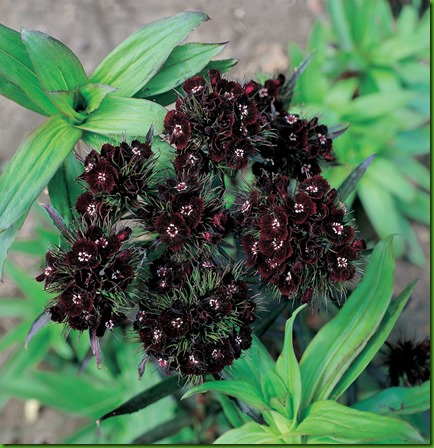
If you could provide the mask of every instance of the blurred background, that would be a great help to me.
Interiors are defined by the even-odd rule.
[[[343,166],[328,176],[336,187],[357,164],[373,153],[379,154],[366,181],[352,201],[365,236],[372,240],[394,233],[402,236],[395,249],[399,258],[396,279],[396,292],[401,291],[412,279],[419,278],[412,301],[400,319],[396,332],[411,338],[423,338],[429,335],[429,263],[429,162],[429,18],[425,11],[430,2],[392,0],[334,1],[332,7],[321,0],[192,0],[186,1],[118,0],[0,0],[0,23],[19,31],[23,27],[46,32],[70,47],[82,62],[87,73],[91,73],[110,51],[132,33],[147,23],[186,10],[198,10],[207,13],[211,18],[191,34],[189,41],[208,42],[229,42],[220,58],[236,57],[240,62],[227,76],[247,81],[260,73],[277,74],[297,66],[311,51],[315,51],[308,69],[301,77],[293,102],[304,113],[319,113],[322,121],[329,126],[344,122],[350,122],[350,130],[336,141],[336,151]],[[23,343],[28,327],[45,305],[46,296],[32,280],[41,270],[41,259],[50,241],[57,242],[53,231],[40,211],[36,208],[30,215],[11,254],[0,290],[0,443],[127,443],[163,418],[170,418],[174,403],[165,399],[144,412],[108,421],[99,430],[94,426],[95,417],[144,389],[144,385],[137,382],[135,368],[140,359],[133,346],[116,357],[115,368],[97,372],[93,365],[84,376],[78,377],[67,360],[80,358],[88,341],[75,341],[66,345],[60,330],[51,328],[36,337],[26,353]],[[0,96],[0,172],[25,137],[45,119]],[[54,363],[43,364],[48,356],[52,356],[62,377],[49,372]],[[73,396],[87,394],[89,403],[74,402]],[[155,372],[149,372],[146,385],[159,380]],[[118,364],[134,359],[129,373]],[[201,442],[206,443],[206,433]]]

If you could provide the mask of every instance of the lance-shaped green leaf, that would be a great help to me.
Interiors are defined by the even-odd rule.
[[[33,67],[25,47],[21,40],[20,33],[5,26],[0,24],[0,76],[6,80],[14,84],[23,90],[30,100],[43,110],[43,114],[48,116],[57,113],[55,108],[44,92],[34,72]]]
[[[148,389],[138,394],[117,408],[105,414],[97,420],[98,424],[104,420],[112,417],[136,412],[179,390],[182,386],[179,378],[177,375],[173,375]]]
[[[393,285],[394,261],[392,247],[392,238],[390,237],[378,243],[369,259],[364,277],[358,286],[352,293],[337,315],[318,332],[305,351],[300,362],[300,368],[302,380],[303,394],[301,409],[305,409],[311,402],[327,399],[335,387],[352,363],[363,350],[379,326],[388,308],[393,291]]]
[[[209,19],[207,15],[199,12],[183,12],[173,16],[159,20],[147,25],[133,34],[113,50],[99,65],[91,77],[91,82],[111,85],[120,89],[115,95],[126,97],[132,96],[142,88],[158,71],[162,66],[175,46],[185,39],[200,23]]]
[[[391,302],[376,332],[359,355],[353,362],[330,394],[330,398],[337,400],[348,388],[364,370],[378,352],[386,340],[393,328],[401,313],[408,301],[414,288],[416,281],[412,281],[401,293],[396,299]]]
[[[4,78],[0,77],[0,94],[9,99],[26,108],[43,115],[47,115],[47,113],[29,98],[26,94],[20,87]]]
[[[48,185],[49,196],[54,207],[60,214],[67,223],[71,222],[73,216],[73,212],[76,200],[83,190],[77,181],[77,177],[83,172],[83,166],[76,158],[74,152],[71,152],[65,159],[50,181]]]
[[[3,268],[7,255],[9,249],[14,241],[26,218],[28,213],[23,213],[19,219],[15,223],[9,227],[2,233],[0,233],[0,280],[2,280],[2,276]]]
[[[326,437],[331,439],[336,443],[361,443],[370,444],[379,443],[383,444],[420,443],[424,443],[422,436],[409,424],[399,419],[356,410],[345,406],[333,401],[325,400],[313,403],[309,408],[306,417],[292,433],[302,436],[307,436]]]
[[[242,426],[228,431],[218,438],[214,443],[217,444],[226,444],[224,445],[239,444],[247,445],[256,444],[283,444],[284,442],[271,432],[267,427],[254,422],[249,422]]]
[[[246,404],[258,410],[271,410],[265,402],[263,398],[246,380],[225,380],[223,381],[210,381],[194,387],[185,393],[182,398],[183,399],[187,398],[196,393],[204,393],[210,391],[219,392],[236,398],[242,401]]]
[[[36,74],[40,83],[44,90],[72,90],[88,83],[88,78],[78,58],[69,48],[59,41],[48,35],[42,32],[33,30],[22,29],[21,33],[22,39],[29,55]]]
[[[160,134],[163,130],[163,122],[168,110],[160,105],[150,101],[142,99],[113,97],[116,92],[103,100],[98,108],[88,117],[86,121],[77,127],[91,133],[110,135],[126,135],[138,137],[146,135],[152,123],[154,122],[155,134]]]
[[[60,90],[58,91],[48,91],[46,92],[48,96],[58,111],[62,113],[72,124],[80,124],[85,120],[86,116],[82,113],[78,112],[74,109],[74,102],[75,96],[73,91],[67,90]]]
[[[166,92],[180,85],[187,79],[195,75],[203,69],[214,56],[223,51],[228,43],[217,44],[188,43],[184,45],[175,47],[164,64],[158,72],[140,91],[136,93],[135,97],[145,98]]]
[[[344,181],[338,190],[340,200],[345,201],[349,196],[356,188],[359,181],[372,162],[377,155],[373,154],[357,166],[351,173]]]
[[[25,139],[0,177],[0,189],[2,193],[0,199],[0,232],[3,232],[15,223],[24,213],[28,213],[30,207],[51,179],[82,134],[82,131],[71,126],[59,116],[53,116],[34,131]]]
[[[421,386],[405,387],[393,387],[383,390],[364,400],[354,404],[352,408],[362,411],[367,411],[382,415],[407,415],[425,411],[430,408],[430,381],[426,381]]]
[[[296,421],[301,400],[302,394],[302,385],[299,365],[294,352],[293,341],[293,327],[295,319],[300,312],[307,306],[303,305],[298,308],[287,322],[285,326],[285,333],[283,350],[276,362],[275,371],[283,381],[290,395],[290,405],[286,407],[292,412],[288,416],[290,420]]]
[[[83,110],[83,114],[89,114],[95,111],[100,105],[103,99],[108,95],[118,90],[118,89],[108,85],[102,84],[94,84],[90,83],[79,88],[78,91],[82,96],[84,100],[85,104],[85,108]]]

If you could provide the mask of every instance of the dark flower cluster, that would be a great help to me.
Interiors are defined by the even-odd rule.
[[[222,187],[212,187],[213,178],[209,175],[195,176],[185,176],[181,174],[174,178],[167,179],[165,183],[160,185],[156,197],[144,204],[137,212],[138,221],[145,231],[152,234],[158,233],[158,242],[166,245],[173,251],[179,251],[184,248],[190,252],[194,249],[196,255],[202,252],[215,247],[232,229],[232,220],[225,208]]]
[[[170,143],[176,146],[178,153],[175,163],[175,168],[178,173],[195,174],[208,171],[210,164],[237,170],[245,168],[255,151],[255,144],[261,140],[260,135],[262,119],[255,103],[249,96],[249,91],[243,86],[237,82],[222,79],[218,70],[210,70],[208,83],[203,76],[196,76],[185,81],[183,86],[186,96],[178,99],[176,103],[176,109],[169,112],[165,119],[164,124]]]
[[[419,385],[430,379],[430,362],[431,358],[430,351],[430,340],[426,339],[420,342],[415,342],[411,340],[402,339],[393,344],[391,343],[386,343],[388,348],[386,358],[384,363],[387,367],[391,386],[397,386],[401,385],[410,386],[414,386]]]
[[[37,281],[45,281],[45,289],[52,293],[57,294],[48,308],[52,320],[56,322],[66,322],[70,328],[82,331],[89,329],[99,337],[103,335],[107,329],[111,329],[125,320],[126,316],[123,311],[131,304],[126,290],[135,278],[135,270],[138,261],[136,255],[130,250],[125,248],[125,243],[129,240],[131,233],[131,228],[124,227],[117,231],[113,229],[107,230],[97,226],[86,226],[81,229],[69,234],[66,239],[67,247],[49,251],[46,255],[46,266],[44,272],[37,277]]]
[[[275,285],[283,296],[298,297],[303,302],[309,302],[313,295],[330,295],[330,289],[338,291],[343,289],[344,282],[352,280],[356,272],[355,262],[359,257],[360,251],[366,248],[363,240],[354,238],[355,230],[348,222],[348,217],[344,206],[338,201],[336,189],[331,189],[326,179],[318,175],[296,183],[294,188],[290,188],[289,180],[286,176],[276,175],[265,175],[258,179],[256,187],[239,207],[236,216],[242,238],[242,245],[247,257],[247,266],[256,268],[263,282]]]
[[[137,195],[142,194],[148,188],[153,171],[154,162],[151,148],[153,128],[151,129],[144,144],[135,139],[129,144],[123,141],[118,147],[107,143],[103,145],[100,154],[93,149],[83,161],[85,171],[79,178],[87,183],[87,191],[78,198],[76,204],[76,211],[88,222],[94,222],[105,218],[109,213],[118,217],[133,207],[137,206]]]
[[[208,373],[217,374],[241,355],[242,350],[248,349],[252,342],[251,330],[249,326],[255,319],[255,303],[251,296],[248,286],[240,277],[236,269],[232,271],[217,266],[209,260],[203,260],[194,267],[190,261],[180,265],[163,258],[156,261],[152,269],[155,276],[150,285],[157,286],[154,291],[165,291],[164,294],[150,291],[146,299],[141,302],[134,326],[148,356],[152,356],[166,373],[177,371],[182,375],[194,379]]]
[[[298,115],[284,110],[280,95],[286,79],[281,74],[276,80],[266,80],[263,86],[253,81],[249,83],[249,98],[256,103],[266,124],[270,136],[266,144],[258,145],[257,148],[262,160],[257,162],[253,165],[254,174],[260,175],[264,169],[267,173],[279,173],[302,180],[321,173],[321,164],[333,162],[335,158],[333,151],[332,140],[329,135],[327,126],[318,123],[318,118],[305,119]]]

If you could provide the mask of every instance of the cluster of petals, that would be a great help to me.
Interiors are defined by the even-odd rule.
[[[206,172],[208,163],[238,170],[245,168],[255,151],[255,142],[260,132],[262,119],[255,103],[248,95],[246,88],[237,82],[222,79],[218,70],[209,70],[209,82],[199,75],[185,81],[183,86],[186,96],[178,99],[174,110],[169,111],[164,121],[164,125],[170,143],[177,147],[178,154],[175,164],[176,171],[192,174]]]
[[[153,263],[153,283],[158,291],[165,291],[165,300],[143,301],[135,320],[134,327],[147,355],[154,358],[165,372],[178,371],[181,375],[197,377],[210,373],[217,374],[241,355],[242,350],[249,348],[252,342],[251,330],[249,326],[255,319],[255,303],[251,297],[247,284],[241,280],[236,280],[231,274],[219,275],[219,269],[211,262],[205,259],[198,267],[192,268],[191,262],[177,264],[164,257]],[[206,287],[188,281],[191,276],[203,283],[206,277],[203,273],[213,271],[219,280]],[[180,289],[188,295],[188,301],[181,299]],[[202,272],[199,276],[198,269]]]
[[[263,282],[275,284],[282,295],[302,297],[306,302],[311,299],[313,292],[319,288],[318,280],[322,279],[321,288],[352,280],[356,272],[354,262],[358,259],[360,251],[366,248],[363,240],[355,238],[355,230],[348,222],[348,218],[345,208],[339,203],[336,192],[321,175],[317,175],[297,183],[296,191],[289,191],[289,178],[280,175],[264,176],[258,180],[256,188],[240,206],[236,217],[242,237],[242,245],[247,257],[247,266],[256,268]]]

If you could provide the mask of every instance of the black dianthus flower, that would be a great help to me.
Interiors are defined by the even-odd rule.
[[[191,269],[190,275],[177,285],[173,284],[162,292],[156,292],[151,288],[155,283],[155,277],[165,278],[170,265],[165,263],[156,262],[150,279],[146,282],[148,287],[146,297],[142,299],[134,326],[147,354],[153,357],[166,372],[177,371],[182,375],[194,378],[209,373],[217,374],[241,355],[242,351],[250,347],[252,340],[248,325],[254,321],[256,305],[247,284],[242,280],[238,268],[231,271],[213,264],[206,260],[202,260]],[[204,263],[210,267],[204,270]]]
[[[244,86],[236,82],[222,79],[218,71],[209,71],[209,83],[201,76],[196,76],[185,81],[183,86],[186,96],[178,99],[176,103],[176,110],[169,111],[164,122],[169,142],[177,148],[179,154],[174,164],[177,173],[194,174],[207,172],[210,166],[230,168],[234,170],[239,170],[245,168],[255,152],[255,146],[261,139],[260,134],[262,121],[255,102],[249,97]]]
[[[234,218],[241,235],[241,244],[246,255],[246,266],[256,269],[263,282],[276,286],[281,294],[305,302],[317,296],[331,297],[334,292],[343,293],[346,282],[354,278],[356,271],[356,263],[360,256],[360,252],[366,248],[364,240],[354,239],[355,231],[349,221],[346,209],[337,199],[336,190],[331,189],[327,181],[318,175],[297,183],[294,189],[289,189],[289,180],[286,176],[276,175],[264,175],[256,182],[256,187],[247,198],[240,198]]]

